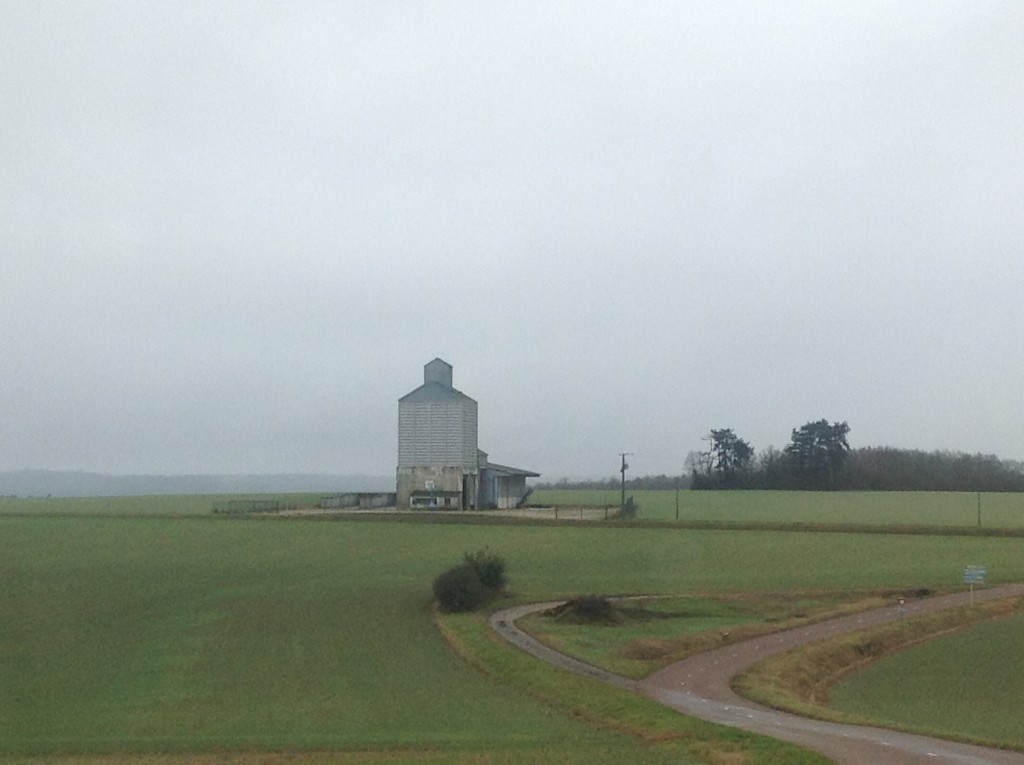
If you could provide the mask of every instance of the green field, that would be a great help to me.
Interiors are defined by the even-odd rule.
[[[945,527],[978,527],[978,495],[974,493],[934,492],[810,492],[788,491],[687,491],[678,491],[678,519],[683,522],[774,523],[940,526]],[[982,526],[988,528],[1024,529],[1024,493],[981,493]],[[568,506],[591,505],[619,505],[621,494],[616,490],[587,491],[577,490],[538,490],[529,497],[532,504]],[[675,521],[677,493],[671,490],[628,491],[639,505],[637,521]]]
[[[974,493],[912,492],[696,491],[678,491],[679,518],[681,522],[714,522],[739,523],[895,525],[957,527],[978,527],[978,495]],[[52,498],[24,498],[0,497],[0,514],[153,515],[209,515],[215,502],[236,498],[270,499],[270,495],[197,495],[177,496]],[[1024,529],[1024,493],[981,493],[982,524],[983,528]],[[585,505],[619,507],[620,493],[616,490],[538,490],[531,495],[531,503],[538,505],[578,506]],[[677,493],[671,490],[630,491],[639,505],[638,521],[675,521]],[[319,501],[320,494],[286,494],[272,496],[284,502],[310,504]]]
[[[1006,619],[982,624],[964,632],[947,635],[879,660],[829,690],[829,706],[865,718],[925,732],[987,740],[1024,748],[1024,731],[1021,727],[1020,700],[1024,695],[1024,649],[1024,614]]]
[[[63,753],[331,750],[398,752],[443,754],[438,761],[487,755],[479,762],[617,762],[637,743],[631,738],[586,724],[494,682],[456,658],[442,640],[429,613],[431,579],[465,552],[488,546],[508,559],[511,585],[521,602],[584,593],[687,593],[894,587],[955,587],[965,563],[985,563],[992,583],[1024,580],[1020,540],[1007,538],[552,526],[510,526],[299,520],[239,521],[208,515],[179,517],[0,516],[0,755]],[[686,762],[679,752],[650,749],[644,760]]]
[[[278,500],[283,504],[309,505],[320,501],[321,494],[302,493],[277,495],[257,494],[215,495],[190,495],[184,496],[166,495],[98,497],[0,497],[0,515],[61,515],[150,516],[208,515],[212,513],[214,504],[236,499]]]
[[[0,568],[4,585],[0,600],[4,623],[0,701],[0,749],[10,751],[226,748],[520,745],[581,735],[569,724],[520,699],[510,699],[455,660],[435,634],[428,611],[430,576],[462,549],[436,537],[442,529],[374,525],[61,518],[0,520]],[[507,723],[495,729],[493,721],[501,716]]]

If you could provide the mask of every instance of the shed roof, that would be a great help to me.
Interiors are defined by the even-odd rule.
[[[524,469],[506,466],[489,462],[482,466],[486,470],[503,475],[512,476],[539,477],[541,474]]]

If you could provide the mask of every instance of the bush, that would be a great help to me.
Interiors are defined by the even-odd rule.
[[[485,548],[474,553],[465,553],[463,562],[445,571],[434,580],[433,587],[434,594],[442,610],[446,612],[463,612],[477,609],[503,590],[506,584],[505,569],[506,565],[503,559]]]
[[[607,596],[599,595],[581,595],[560,605],[546,613],[560,621],[571,624],[596,625],[612,625],[622,623],[625,618],[618,608]]]
[[[475,568],[467,563],[462,563],[446,570],[435,579],[433,585],[434,594],[442,610],[448,612],[460,612],[474,610],[483,604],[491,596],[488,590],[482,583]]]
[[[505,572],[506,564],[504,559],[485,548],[472,554],[468,553],[464,554],[464,562],[475,570],[480,581],[484,587],[496,593],[504,589],[506,582]]]

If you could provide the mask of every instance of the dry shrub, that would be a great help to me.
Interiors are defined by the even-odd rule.
[[[559,621],[571,624],[592,625],[604,625],[613,626],[623,623],[624,617],[614,602],[606,596],[596,595],[582,595],[568,601],[547,612],[548,615],[553,617]]]

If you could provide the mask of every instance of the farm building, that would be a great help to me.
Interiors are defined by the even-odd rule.
[[[523,503],[529,493],[526,478],[540,475],[531,471],[490,463],[487,454],[478,448],[477,402],[453,387],[452,366],[437,357],[424,366],[424,381],[422,385],[399,399],[397,489],[397,507],[403,508],[470,509],[518,507]]]

